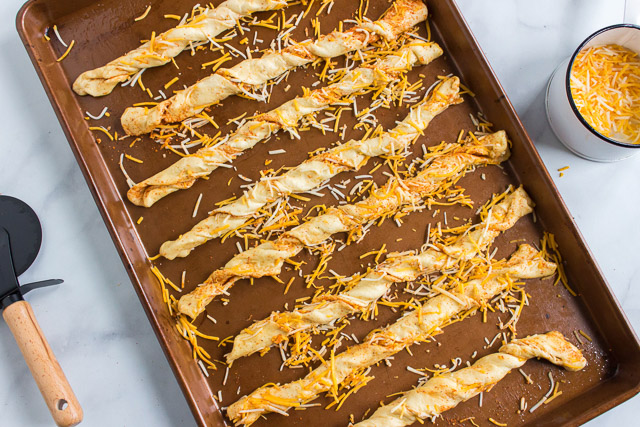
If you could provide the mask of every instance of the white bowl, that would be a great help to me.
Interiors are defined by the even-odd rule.
[[[591,127],[579,112],[573,100],[570,87],[570,76],[573,63],[578,53],[588,47],[609,44],[617,44],[640,53],[640,26],[628,24],[619,24],[604,28],[592,34],[578,47],[571,57],[562,62],[551,75],[547,89],[546,98],[546,109],[547,117],[553,131],[560,141],[571,151],[577,155],[592,161],[609,162],[621,160],[640,153],[640,144],[623,143],[604,136]]]

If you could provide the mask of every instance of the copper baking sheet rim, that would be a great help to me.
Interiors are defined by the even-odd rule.
[[[510,170],[520,181],[526,183],[528,192],[551,197],[535,197],[540,218],[547,229],[556,232],[559,241],[573,242],[574,253],[566,258],[585,259],[584,269],[599,286],[594,289],[580,289],[586,310],[600,332],[607,332],[607,349],[617,360],[617,370],[610,378],[597,384],[590,390],[599,397],[598,402],[590,402],[579,396],[537,420],[538,425],[550,422],[572,425],[583,423],[640,392],[640,379],[636,373],[640,364],[640,344],[578,230],[526,132],[457,8],[453,2],[429,2],[430,20],[437,22],[436,31],[447,31],[443,38],[446,54],[461,73],[461,77],[477,94],[486,115],[503,126],[524,153],[514,158],[526,163],[528,167],[522,168],[511,163]],[[173,324],[164,307],[159,291],[149,270],[149,263],[144,249],[140,244],[137,231],[93,138],[82,123],[72,120],[76,103],[72,90],[55,90],[61,88],[68,88],[69,84],[62,68],[51,62],[53,51],[41,48],[35,41],[43,35],[38,25],[33,25],[38,19],[38,14],[47,12],[48,0],[31,0],[18,12],[17,23],[18,31],[32,60],[115,244],[121,256],[149,319],[198,423],[202,425],[224,425],[224,419],[214,405],[211,388],[192,359],[190,347],[174,332]],[[569,418],[559,418],[553,414],[566,407],[574,407]],[[62,8],[72,8],[73,2],[59,2]],[[465,57],[462,63],[456,59]],[[581,282],[578,277],[572,282]]]

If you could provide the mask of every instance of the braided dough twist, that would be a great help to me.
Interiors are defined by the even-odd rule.
[[[149,109],[131,107],[126,109],[121,118],[122,126],[127,134],[138,135],[150,132],[159,125],[177,122],[195,115],[208,106],[215,104],[232,95],[240,93],[248,93],[248,89],[261,85],[297,67],[309,64],[319,58],[331,58],[343,55],[351,51],[362,49],[382,36],[387,40],[392,40],[427,17],[427,8],[421,0],[397,0],[379,21],[366,22],[342,32],[335,31],[314,41],[298,43],[285,48],[278,52],[267,53],[261,58],[244,60],[230,69],[219,69],[213,74],[205,78],[183,91]]]
[[[510,228],[523,216],[532,212],[533,203],[523,189],[519,188],[507,196],[499,203],[491,208],[489,215],[484,222],[478,224],[469,232],[459,237],[456,241],[449,245],[430,246],[420,253],[389,258],[359,280],[352,288],[337,295],[326,295],[315,302],[293,311],[281,313],[273,312],[269,318],[255,322],[235,337],[232,351],[226,355],[227,362],[231,363],[241,357],[247,356],[284,340],[294,332],[332,324],[337,320],[364,311],[387,293],[393,284],[412,281],[422,276],[456,267],[462,260],[469,260],[488,247],[501,232]]]
[[[287,0],[227,0],[215,8],[209,9],[183,25],[179,25],[157,36],[152,45],[148,42],[101,67],[84,72],[76,79],[73,85],[73,90],[79,95],[103,96],[109,94],[115,87],[119,83],[127,80],[130,76],[143,69],[160,66],[166,64],[188,47],[190,43],[205,41],[213,38],[220,33],[236,26],[238,20],[256,12],[280,9],[287,5]]]
[[[260,387],[248,395],[243,397],[228,407],[227,414],[236,424],[252,425],[263,413],[273,412],[273,408],[282,411],[309,402],[322,393],[333,389],[350,375],[375,364],[401,351],[412,344],[426,340],[455,316],[469,310],[479,308],[490,299],[509,288],[510,279],[522,279],[546,277],[554,273],[556,268],[555,264],[545,261],[535,249],[528,245],[522,245],[501,268],[496,268],[486,278],[473,280],[461,285],[457,284],[452,290],[429,299],[419,308],[402,317],[394,323],[382,329],[372,331],[363,343],[349,347],[326,363],[313,370],[302,379],[282,385],[269,385]]]
[[[359,427],[401,427],[411,425],[419,420],[436,416],[485,391],[489,390],[512,370],[520,367],[533,357],[542,358],[571,371],[580,370],[586,366],[586,361],[579,349],[566,340],[562,334],[556,331],[531,336],[513,341],[501,347],[498,352],[481,358],[471,366],[432,378],[425,383],[405,393],[390,403],[379,408],[367,419],[355,425]]]
[[[235,282],[243,278],[271,276],[279,274],[285,259],[296,255],[306,247],[312,247],[320,244],[334,234],[349,231],[375,220],[404,206],[416,206],[422,199],[450,185],[468,169],[475,166],[500,163],[508,158],[509,152],[506,135],[503,130],[486,136],[479,141],[465,144],[450,144],[446,153],[434,158],[430,164],[413,178],[405,179],[389,179],[383,187],[377,190],[368,198],[359,202],[329,208],[324,214],[314,217],[279,236],[276,241],[267,241],[255,247],[236,255],[223,267],[213,272],[203,284],[188,294],[181,297],[178,304],[178,311],[193,318],[203,311],[207,304],[217,296],[228,292]]]
[[[314,156],[280,176],[263,178],[248,192],[230,204],[220,207],[211,212],[210,216],[196,224],[192,229],[174,241],[167,241],[160,247],[160,254],[169,259],[187,256],[194,248],[243,225],[264,206],[288,195],[310,191],[319,186],[327,180],[347,170],[358,170],[372,157],[386,154],[401,153],[426,129],[433,118],[447,109],[449,105],[456,104],[463,101],[458,95],[460,82],[456,76],[444,82],[435,89],[429,100],[413,108],[405,119],[393,129],[382,134],[378,137],[361,140],[351,140],[343,144],[338,145],[327,151]]]
[[[130,201],[139,206],[149,207],[162,198],[176,191],[189,188],[200,178],[209,175],[222,164],[231,161],[261,141],[265,140],[281,129],[295,126],[297,122],[305,116],[319,111],[349,95],[360,92],[367,87],[378,87],[386,85],[417,64],[426,65],[443,54],[442,50],[436,43],[427,43],[416,40],[407,44],[396,53],[390,54],[377,61],[374,65],[362,67],[349,71],[339,82],[312,91],[308,94],[293,99],[268,112],[259,115],[243,124],[220,145],[202,148],[192,155],[184,157],[166,169],[135,185],[128,191],[127,196]]]

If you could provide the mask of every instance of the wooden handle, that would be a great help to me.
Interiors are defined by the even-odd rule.
[[[25,301],[18,301],[5,308],[3,316],[13,335],[55,421],[58,426],[73,426],[81,422],[83,417],[83,411],[77,399],[36,320],[30,304]]]

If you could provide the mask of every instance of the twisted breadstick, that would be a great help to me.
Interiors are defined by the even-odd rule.
[[[196,247],[233,229],[240,227],[264,206],[288,195],[310,191],[329,179],[346,170],[357,170],[364,165],[370,157],[394,153],[400,153],[415,140],[429,124],[434,117],[447,109],[449,105],[456,104],[463,101],[458,95],[460,82],[456,76],[447,80],[437,87],[427,102],[413,108],[405,119],[390,131],[382,134],[378,137],[361,140],[351,140],[310,158],[296,167],[277,177],[264,178],[240,198],[229,204],[218,208],[211,212],[210,216],[196,224],[192,229],[174,241],[167,241],[160,247],[160,254],[169,259],[186,256]]]
[[[277,52],[266,53],[262,58],[245,60],[229,69],[219,69],[213,74],[205,78],[183,91],[149,109],[131,107],[126,109],[121,119],[122,125],[127,134],[138,135],[150,132],[159,125],[181,121],[198,113],[208,106],[217,103],[230,96],[240,93],[248,93],[247,89],[261,85],[296,67],[308,64],[319,58],[330,58],[343,55],[351,51],[362,49],[382,36],[387,40],[391,40],[418,23],[426,19],[428,10],[421,0],[397,0],[380,20],[361,24],[343,32],[335,31],[316,40],[292,45]]]
[[[465,284],[457,285],[451,290],[428,300],[419,308],[402,317],[394,323],[380,330],[374,330],[367,337],[363,343],[352,346],[312,371],[302,379],[283,385],[266,385],[257,389],[228,407],[227,414],[236,424],[252,425],[263,413],[274,412],[273,408],[281,412],[308,402],[316,398],[321,393],[336,389],[348,376],[373,365],[401,351],[412,344],[426,340],[438,329],[455,316],[471,309],[476,309],[501,292],[509,288],[510,279],[522,279],[543,277],[553,274],[557,265],[544,260],[535,249],[527,245],[521,245],[508,261],[492,271],[486,278],[473,280]]]
[[[281,313],[273,312],[268,319],[257,321],[234,338],[233,349],[226,357],[228,364],[241,357],[247,356],[284,340],[292,333],[323,325],[329,325],[342,318],[362,312],[387,293],[394,283],[413,281],[419,277],[439,271],[448,270],[458,265],[460,261],[470,259],[489,246],[500,233],[512,227],[520,217],[532,212],[533,203],[523,189],[519,187],[491,209],[485,221],[475,226],[473,230],[461,236],[451,245],[431,246],[420,253],[389,258],[359,280],[352,288],[337,295],[327,295],[314,302],[294,311]]]
[[[450,151],[434,159],[429,165],[414,177],[409,179],[391,179],[380,189],[376,191],[368,198],[359,202],[330,208],[324,213],[284,233],[274,241],[267,241],[235,256],[222,268],[213,272],[204,283],[188,294],[181,297],[178,304],[178,311],[193,318],[203,311],[207,304],[218,295],[225,294],[235,282],[243,278],[271,276],[279,274],[285,259],[294,256],[305,248],[318,245],[336,233],[349,231],[375,220],[404,206],[411,205],[416,206],[422,199],[450,185],[468,169],[475,166],[491,164],[498,164],[507,158],[509,154],[508,145],[505,133],[501,131],[482,138],[479,142],[473,142],[466,144],[450,144]]]
[[[213,38],[220,33],[235,26],[238,20],[255,12],[279,9],[287,5],[287,0],[227,0],[215,8],[207,10],[190,21],[158,35],[153,42],[146,42],[139,47],[99,68],[84,72],[76,80],[73,85],[73,90],[79,95],[103,96],[109,94],[117,84],[126,80],[132,75],[142,69],[160,66],[169,62],[193,42],[200,42]]]
[[[442,50],[436,43],[427,43],[417,40],[409,43],[397,52],[383,57],[372,66],[361,67],[348,72],[339,82],[313,91],[306,95],[295,98],[268,112],[259,115],[243,124],[220,145],[202,148],[192,155],[184,157],[166,169],[132,187],[127,194],[128,199],[136,205],[149,207],[162,198],[176,191],[189,188],[200,178],[209,175],[222,164],[231,161],[261,141],[267,139],[274,133],[281,129],[293,126],[305,116],[321,110],[345,97],[357,92],[368,86],[379,87],[387,84],[396,78],[401,73],[409,70],[417,64],[427,64],[442,55]]]
[[[513,341],[501,347],[498,352],[481,358],[471,366],[432,378],[424,384],[404,393],[394,401],[381,407],[369,418],[355,425],[359,427],[399,427],[411,425],[417,421],[430,417],[434,417],[481,393],[490,389],[512,370],[521,367],[531,358],[542,358],[571,371],[577,371],[584,368],[586,361],[579,349],[566,340],[562,334],[556,331],[544,334],[531,336]]]

